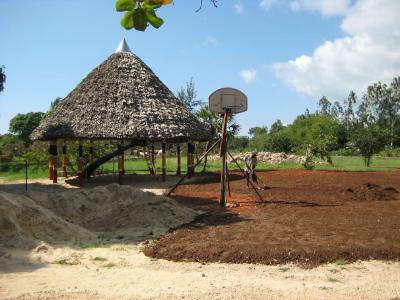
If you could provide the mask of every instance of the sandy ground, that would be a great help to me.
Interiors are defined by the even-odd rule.
[[[319,266],[311,269],[304,269],[292,264],[271,266],[255,264],[200,263],[194,262],[175,262],[147,257],[141,251],[143,245],[131,243],[123,244],[111,243],[104,247],[84,249],[65,245],[58,246],[39,243],[33,251],[18,250],[8,253],[0,251],[0,299],[158,299],[395,299],[400,296],[400,262],[362,261],[349,264],[343,261]],[[29,186],[34,189],[63,189],[70,186],[64,183],[53,186],[47,186],[48,180]],[[15,189],[21,188],[8,183],[0,184],[0,188]],[[146,188],[162,190],[165,186],[149,184]]]
[[[0,273],[0,299],[393,299],[400,296],[400,263],[387,263],[375,261],[361,262],[346,265],[330,264],[307,270],[291,265],[272,266],[240,264],[206,264],[182,262],[178,263],[148,258],[139,251],[139,246],[127,245],[114,245],[107,248],[86,249],[77,251],[65,248],[35,252],[29,256],[30,263],[10,260]]]

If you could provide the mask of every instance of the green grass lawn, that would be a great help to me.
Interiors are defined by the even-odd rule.
[[[370,167],[365,167],[362,157],[333,157],[333,166],[326,163],[316,165],[316,170],[358,171],[393,171],[400,168],[400,159],[390,158],[374,157]],[[7,170],[4,163],[0,165],[0,178],[8,180],[12,180],[25,179],[25,168],[23,163],[17,166],[11,167]],[[125,165],[126,173],[149,174],[146,162],[142,159],[132,158],[127,158]],[[47,164],[43,163],[43,165],[29,165],[28,170],[28,179],[46,178],[48,174]],[[292,162],[284,162],[280,164],[276,164],[258,163],[258,170],[267,169],[303,169],[303,165]],[[99,173],[118,173],[117,160],[106,162],[99,170]],[[177,163],[176,158],[167,158],[167,174],[171,175],[176,173]],[[220,161],[209,161],[207,171],[212,172],[220,170]],[[157,158],[156,162],[157,170],[157,174],[161,173],[161,159]],[[186,172],[186,159],[182,158],[182,172]],[[229,164],[230,170],[238,169],[234,162]],[[196,172],[202,171],[202,164],[196,168]],[[61,169],[59,166],[59,177],[61,174]],[[245,165],[241,163],[242,169]],[[71,169],[68,173],[72,174]]]

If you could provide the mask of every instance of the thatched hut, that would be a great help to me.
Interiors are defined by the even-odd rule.
[[[130,142],[134,141],[144,143],[182,143],[194,141],[205,141],[210,139],[211,131],[208,125],[202,122],[185,107],[142,60],[131,52],[124,39],[116,51],[90,73],[57,105],[53,111],[48,114],[30,136],[34,140],[50,141],[63,140],[101,140],[121,140]]]

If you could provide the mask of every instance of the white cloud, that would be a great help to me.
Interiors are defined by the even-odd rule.
[[[276,2],[278,1],[276,0],[261,0],[260,5],[260,7],[266,10],[270,10],[268,9]]]
[[[248,70],[243,70],[239,73],[240,77],[244,80],[244,82],[248,84],[255,80],[257,72],[256,70],[252,69]]]
[[[400,27],[400,18],[396,15],[400,10],[400,1],[386,0],[358,0],[354,5],[347,9],[341,27],[346,36],[332,41],[327,41],[316,49],[312,55],[302,55],[285,63],[277,63],[272,66],[277,76],[293,86],[297,91],[318,97],[325,95],[338,99],[342,99],[353,89],[358,92],[362,92],[370,84],[377,81],[390,82],[393,77],[400,75]]]
[[[291,0],[289,5],[293,11],[309,10],[313,10],[318,11],[322,14],[327,16],[332,15],[342,15],[346,13],[350,6],[351,2],[350,0]]]
[[[242,2],[241,1],[237,1],[239,2],[236,2],[233,6],[234,9],[237,14],[243,14],[244,12],[244,7]]]

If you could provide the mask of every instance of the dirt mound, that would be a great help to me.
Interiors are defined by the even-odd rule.
[[[0,245],[7,247],[30,247],[39,240],[51,243],[70,241],[83,241],[92,239],[99,236],[109,239],[120,239],[141,240],[164,233],[171,229],[192,221],[200,212],[182,206],[172,199],[163,196],[159,196],[130,187],[112,184],[91,189],[74,189],[62,191],[41,192],[31,191],[24,195],[0,192]]]
[[[398,190],[393,187],[383,187],[377,184],[373,183],[367,183],[363,185],[356,188],[349,188],[345,191],[353,195],[352,201],[388,201],[399,200],[398,194],[399,194]]]

